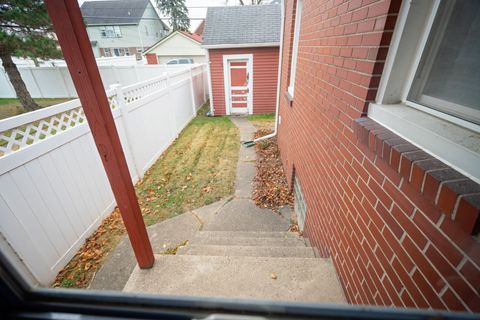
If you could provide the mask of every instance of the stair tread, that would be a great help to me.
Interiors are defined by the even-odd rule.
[[[218,256],[238,256],[261,257],[293,257],[316,258],[312,247],[274,247],[252,246],[240,246],[232,245],[228,246],[216,245],[188,245],[177,250],[177,255],[195,255]]]
[[[123,291],[173,295],[255,299],[263,299],[287,301],[297,301],[327,303],[345,303],[345,299],[333,265],[330,259],[290,258],[206,256],[190,255],[155,255],[155,265],[151,269],[143,270],[136,267],[126,285]]]
[[[282,232],[250,231],[200,231],[196,233],[196,236],[201,237],[241,237],[246,238],[248,237],[253,238],[300,238],[299,233],[289,232]]]
[[[195,236],[189,243],[199,245],[230,245],[251,246],[255,246],[288,247],[292,246],[297,247],[305,247],[306,245],[302,238],[261,238],[239,237],[199,237]]]

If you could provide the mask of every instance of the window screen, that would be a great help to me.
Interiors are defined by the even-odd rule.
[[[471,122],[480,124],[480,1],[474,0],[465,0],[461,1],[442,1],[437,13],[408,97],[410,101],[445,112]]]

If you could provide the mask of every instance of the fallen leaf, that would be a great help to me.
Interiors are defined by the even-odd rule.
[[[276,280],[277,279],[277,275],[276,274],[272,272],[270,276],[272,278],[270,279]]]

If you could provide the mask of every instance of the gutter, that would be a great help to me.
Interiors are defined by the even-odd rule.
[[[275,123],[274,132],[270,134],[248,141],[242,141],[241,143],[246,147],[250,147],[254,145],[258,142],[267,139],[275,137],[277,135],[279,122],[279,114],[280,94],[280,90],[281,76],[283,55],[284,21],[284,2],[285,1],[281,0],[281,32],[280,36],[279,59],[278,75],[277,84],[277,93],[276,104],[275,119]]]

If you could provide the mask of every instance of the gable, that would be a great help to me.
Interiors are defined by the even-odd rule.
[[[174,56],[177,55],[205,55],[206,51],[201,47],[201,44],[188,37],[183,35],[178,32],[175,33],[162,40],[151,48],[145,53],[154,53],[158,55]]]

